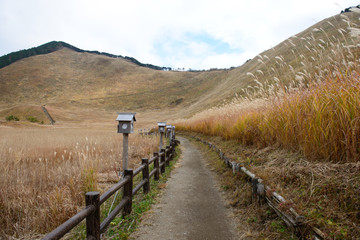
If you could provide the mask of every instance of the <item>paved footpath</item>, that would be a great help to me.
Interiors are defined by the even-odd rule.
[[[132,239],[149,240],[161,240],[179,239],[206,240],[227,239],[225,240],[237,239],[235,227],[229,216],[231,212],[225,206],[225,201],[216,186],[216,181],[201,153],[193,144],[186,139],[180,138],[182,150],[182,157],[178,162],[178,167],[174,169],[169,180],[159,203],[153,206],[151,215],[140,224],[139,230],[132,235]]]

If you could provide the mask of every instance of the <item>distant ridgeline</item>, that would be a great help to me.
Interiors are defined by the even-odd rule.
[[[25,50],[22,50],[5,55],[0,58],[0,69],[11,64],[12,63],[25,58],[42,54],[47,54],[58,50],[64,47],[71,49],[77,52],[83,52],[95,54],[102,55],[114,58],[121,58],[130,61],[139,66],[145,67],[157,70],[171,70],[171,67],[162,67],[150,64],[144,64],[140,62],[134,58],[126,56],[124,57],[120,55],[115,55],[103,52],[83,50],[61,41],[52,41],[43,45]]]

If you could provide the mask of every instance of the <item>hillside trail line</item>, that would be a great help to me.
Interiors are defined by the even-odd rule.
[[[177,163],[178,166],[172,172],[159,203],[153,206],[149,214],[141,223],[138,230],[131,236],[131,239],[150,240],[161,239],[165,240],[176,239],[208,240],[225,239],[237,239],[236,227],[234,223],[231,219],[231,210],[226,208],[226,203],[217,186],[214,174],[209,168],[202,154],[193,143],[184,138],[178,138],[181,142],[182,152],[182,156]]]

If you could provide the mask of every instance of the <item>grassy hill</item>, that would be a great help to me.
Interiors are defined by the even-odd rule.
[[[291,84],[297,75],[305,75],[305,77],[314,77],[319,74],[319,70],[329,61],[335,62],[343,56],[333,56],[333,49],[332,45],[339,44],[350,45],[349,41],[350,37],[349,31],[347,31],[349,24],[353,27],[359,26],[360,22],[358,13],[348,12],[349,13],[336,15],[320,22],[280,43],[276,46],[259,54],[243,65],[223,75],[223,80],[219,86],[213,89],[212,95],[216,96],[214,100],[219,101],[233,98],[235,93],[239,95],[245,95],[242,90],[250,86],[254,87],[258,85],[254,80],[256,79],[259,83],[270,85],[276,82],[275,77],[285,86]],[[332,57],[331,61],[328,57]]]
[[[223,83],[225,87],[231,85],[238,87],[244,84],[236,99],[228,104],[204,111],[177,124],[177,129],[192,135],[196,134],[218,145],[230,157],[256,174],[278,192],[298,208],[310,224],[322,230],[326,239],[355,239],[360,233],[359,227],[360,220],[359,216],[360,202],[359,196],[360,176],[360,108],[359,13],[346,13],[325,20],[287,40],[272,49],[264,52],[243,66],[234,70]],[[238,91],[227,89],[228,96]],[[239,82],[236,74],[242,76]],[[214,89],[220,93],[224,91]]]
[[[166,109],[177,107],[178,105],[187,106],[196,100],[199,95],[204,94],[210,89],[216,87],[221,75],[222,71],[214,71],[206,73],[196,72],[167,72],[139,66],[130,61],[119,58],[113,58],[96,54],[81,52],[77,52],[67,48],[63,48],[51,53],[26,58],[0,69],[0,101],[3,106],[26,104],[35,104],[40,105],[44,104],[55,105],[59,107],[66,107],[67,105],[90,108],[98,108],[116,111]]]
[[[187,72],[163,71],[140,66],[129,59],[119,57],[109,54],[101,54],[95,51],[84,51],[65,43],[58,46],[50,53],[24,58],[0,69],[0,108],[6,109],[27,104],[38,105],[47,104],[56,108],[101,109],[110,111],[167,112],[171,113],[172,119],[188,117],[203,110],[232,100],[236,95],[244,96],[244,89],[249,92],[260,83],[269,86],[278,81],[282,87],[289,86],[295,78],[302,78],[306,79],[313,77],[317,74],[317,67],[321,66],[322,62],[332,54],[330,45],[339,42],[346,43],[347,35],[337,29],[347,29],[348,23],[338,14],[321,22],[255,57],[243,65],[235,69],[199,72]],[[349,12],[345,16],[354,24],[358,24],[359,20],[356,13]],[[5,114],[0,112],[0,117]]]
[[[106,56],[113,58],[118,58],[125,59],[134,63],[139,66],[147,67],[152,69],[159,70],[171,69],[167,67],[160,67],[155,65],[149,64],[144,64],[140,62],[134,58],[126,56],[124,57],[120,55],[108,54],[110,53],[96,51],[92,51],[80,49],[67,43],[60,41],[52,41],[36,47],[28,49],[10,53],[0,57],[0,69],[22,59],[33,56],[54,52],[65,47],[80,53],[85,53],[83,52],[89,53]]]

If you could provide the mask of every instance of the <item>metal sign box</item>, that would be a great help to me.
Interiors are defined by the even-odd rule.
[[[133,125],[136,120],[135,115],[137,113],[118,113],[118,118],[117,116],[116,121],[118,121],[118,133],[133,133],[134,131],[134,125]]]
[[[158,126],[160,134],[161,133],[165,133],[166,122],[158,122]]]

